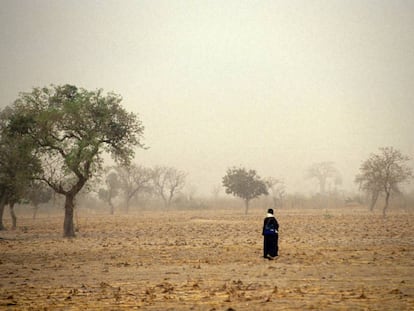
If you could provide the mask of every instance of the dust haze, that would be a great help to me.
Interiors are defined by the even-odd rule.
[[[288,192],[316,193],[319,185],[303,177],[313,162],[332,161],[341,173],[343,181],[341,189],[346,192],[359,190],[353,181],[362,161],[381,146],[393,146],[409,156],[414,154],[413,132],[414,22],[414,5],[408,1],[318,1],[310,3],[306,1],[228,1],[224,2],[152,1],[95,2],[91,1],[29,2],[2,1],[0,12],[0,80],[0,103],[2,107],[11,104],[22,91],[30,91],[32,87],[68,83],[87,88],[115,92],[124,96],[123,105],[130,111],[139,113],[145,127],[145,142],[149,149],[137,151],[135,162],[144,166],[167,165],[188,172],[187,183],[201,195],[210,195],[215,186],[219,185],[226,169],[231,166],[241,166],[257,170],[262,177],[271,176],[284,181]]]
[[[414,249],[414,183],[401,185],[385,218],[380,214],[385,196],[377,191],[373,212],[368,209],[369,200],[354,181],[362,163],[380,148],[390,146],[414,158],[414,1],[403,0],[347,1],[252,1],[126,0],[122,1],[48,0],[28,1],[0,0],[0,109],[12,104],[21,92],[30,92],[33,87],[70,84],[89,90],[100,89],[122,95],[125,109],[137,114],[145,127],[143,142],[148,149],[136,149],[134,162],[137,170],[150,176],[152,190],[128,201],[111,171],[106,171],[107,179],[90,192],[79,193],[75,215],[76,238],[62,239],[63,197],[48,194],[47,203],[31,208],[19,203],[9,216],[6,212],[0,238],[0,309],[108,309],[127,310],[139,308],[147,310],[273,310],[277,308],[293,310],[345,310],[388,309],[411,310],[414,303],[414,277],[412,269]],[[242,200],[225,194],[222,179],[229,167],[252,169],[272,184],[269,195],[254,199],[248,213],[244,214]],[[271,261],[262,258],[262,228],[264,213],[268,207],[276,207],[276,216],[280,224],[280,259]],[[157,183],[166,173],[186,182],[169,200]],[[331,172],[326,181],[319,181],[309,172],[323,162]],[[414,167],[412,158],[406,166]]]

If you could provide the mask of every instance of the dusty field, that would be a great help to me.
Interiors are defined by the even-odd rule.
[[[349,208],[338,210],[281,210],[276,213],[280,224],[280,259],[273,261],[263,260],[261,230],[263,210],[253,209],[248,216],[242,215],[242,208],[233,213],[229,210],[211,211],[178,211],[124,215],[79,215],[80,231],[75,239],[61,238],[63,218],[39,214],[39,218],[34,222],[29,215],[18,220],[19,228],[15,231],[0,232],[0,310],[133,310],[323,310],[414,310],[414,215],[406,212],[391,213],[385,221],[379,213],[372,214],[360,208]]]

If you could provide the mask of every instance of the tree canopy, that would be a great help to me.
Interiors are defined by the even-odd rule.
[[[227,194],[232,194],[235,196],[242,198],[245,202],[245,213],[248,213],[249,204],[250,200],[258,197],[263,194],[268,196],[268,189],[265,181],[262,180],[257,174],[255,170],[247,170],[244,168],[238,168],[234,167],[228,169],[225,176],[223,178],[223,185]]]
[[[89,179],[102,169],[103,153],[108,153],[119,163],[129,163],[134,154],[134,147],[143,147],[141,140],[144,128],[136,114],[128,113],[121,105],[122,97],[114,93],[103,94],[102,90],[91,91],[71,85],[53,86],[43,88],[34,88],[32,92],[22,93],[14,103],[14,113],[10,117],[10,128],[13,132],[29,138],[32,145],[36,147],[43,169],[40,179],[49,185],[53,190],[65,196],[65,210],[64,235],[68,237],[74,236],[73,216],[74,198]]]
[[[130,202],[134,196],[136,197],[145,192],[150,192],[152,186],[153,171],[149,168],[148,168],[132,163],[128,166],[117,166],[114,168],[117,172],[120,184],[125,200],[126,208],[126,212],[129,213],[129,208]]]
[[[360,173],[355,177],[355,182],[359,184],[361,189],[371,194],[371,211],[374,206],[378,198],[379,194],[383,193],[385,196],[385,204],[383,210],[384,217],[388,208],[390,196],[394,193],[400,192],[399,185],[404,182],[409,180],[413,177],[413,173],[410,167],[407,166],[407,161],[409,161],[409,157],[404,155],[398,150],[397,150],[392,147],[384,147],[379,149],[380,152],[376,154],[371,154],[369,158],[363,162],[360,168]]]
[[[0,230],[4,229],[2,220],[5,205],[9,204],[13,221],[13,228],[16,228],[16,218],[13,209],[14,204],[20,201],[23,197],[32,179],[39,174],[41,170],[40,163],[35,150],[29,139],[19,133],[15,133],[12,129],[12,124],[9,117],[15,113],[11,107],[6,107],[0,114]]]
[[[164,202],[165,207],[170,207],[173,197],[183,189],[185,185],[186,173],[182,171],[176,169],[172,167],[160,166],[156,166],[152,171],[152,179],[154,190],[162,199]]]
[[[335,185],[341,184],[342,180],[339,171],[334,167],[334,163],[329,161],[324,161],[326,162],[315,163],[308,168],[306,176],[308,178],[313,178],[318,180],[320,189],[320,194],[326,194],[326,184],[329,179],[331,179]]]

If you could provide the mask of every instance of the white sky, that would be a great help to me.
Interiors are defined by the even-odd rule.
[[[240,165],[257,170],[260,175],[284,179],[288,192],[317,190],[316,183],[304,179],[306,169],[314,162],[333,161],[343,175],[345,189],[356,189],[353,180],[362,161],[382,146],[392,146],[414,157],[414,1],[334,0],[318,1],[189,1],[90,1],[80,0],[32,1],[0,0],[0,107],[8,105],[23,91],[30,91],[32,87],[68,83],[89,89],[101,88],[121,94],[126,108],[139,114],[146,128],[145,142],[151,149],[137,152],[136,162],[147,166],[166,165],[187,171],[189,182],[197,188],[197,193],[209,194],[214,186],[221,184],[221,179],[228,167]]]

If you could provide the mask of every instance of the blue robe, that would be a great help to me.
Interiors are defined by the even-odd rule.
[[[262,234],[264,237],[263,256],[266,258],[270,257],[274,257],[278,256],[278,233],[279,225],[275,217],[273,216],[269,216],[264,219],[264,221]],[[265,234],[265,226],[270,224],[275,230],[276,231],[272,234]]]

